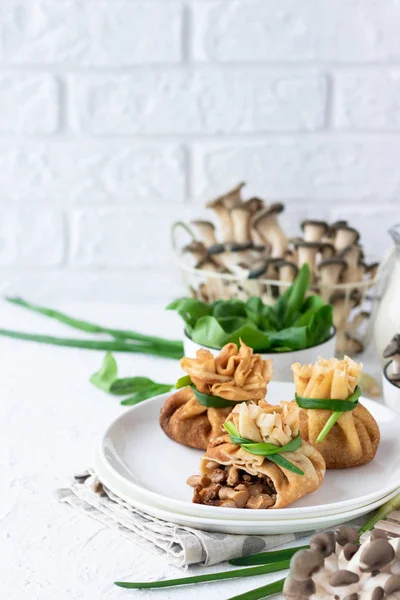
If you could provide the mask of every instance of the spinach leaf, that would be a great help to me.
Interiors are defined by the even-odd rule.
[[[117,378],[117,364],[111,352],[107,352],[103,360],[102,365],[99,371],[93,374],[90,379],[90,382],[98,388],[106,392],[109,392],[112,384]]]
[[[217,319],[221,320],[222,318],[233,317],[246,317],[246,313],[245,306],[243,302],[237,299],[233,299],[225,301],[221,301],[213,305],[212,310],[212,315]]]
[[[291,348],[291,350],[298,350],[306,348],[308,345],[308,331],[307,327],[290,327],[282,330],[278,332],[269,334],[271,342],[273,347],[277,347],[282,346]]]
[[[211,315],[212,311],[212,306],[199,300],[192,298],[182,298],[171,303],[167,306],[167,310],[176,310],[185,322],[188,325],[192,327],[196,324],[197,320],[206,315]]]
[[[299,312],[304,300],[306,292],[309,286],[311,276],[309,267],[306,262],[301,268],[295,280],[290,289],[291,291],[288,297],[284,321],[285,327],[292,325],[294,315]]]
[[[312,346],[317,345],[327,340],[330,334],[333,322],[333,307],[330,305],[326,305],[319,308],[312,316],[308,328],[308,346]]]

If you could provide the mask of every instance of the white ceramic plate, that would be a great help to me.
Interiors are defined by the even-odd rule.
[[[371,412],[377,420],[381,430],[382,440],[375,459],[369,464],[354,469],[332,470],[327,472],[324,483],[316,492],[305,497],[285,509],[249,511],[225,508],[211,507],[191,503],[192,490],[186,483],[187,477],[197,473],[202,452],[179,445],[168,438],[161,429],[158,422],[159,413],[168,393],[134,406],[112,423],[106,432],[96,453],[94,466],[99,475],[110,489],[134,504],[140,502],[145,506],[155,506],[174,513],[198,518],[266,522],[323,517],[353,511],[367,506],[367,513],[370,505],[382,499],[400,486],[400,465],[397,458],[400,454],[400,440],[398,434],[400,423],[400,416],[378,403],[361,398],[362,402]],[[293,397],[294,384],[273,382],[268,387],[268,402],[275,403]]]

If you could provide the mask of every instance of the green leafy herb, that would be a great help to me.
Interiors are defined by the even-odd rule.
[[[117,586],[130,589],[149,589],[171,587],[229,579],[249,577],[260,575],[289,568],[289,560],[285,560],[280,562],[257,567],[253,567],[208,574],[174,579],[149,582],[114,582]]]
[[[175,386],[168,384],[164,384],[158,383],[146,377],[117,378],[118,373],[116,361],[109,351],[105,356],[100,370],[92,375],[90,379],[91,383],[101,390],[113,395],[122,396],[133,394],[121,402],[122,405],[133,405],[154,396],[170,391]]]
[[[282,453],[289,452],[293,452],[301,446],[302,442],[300,434],[284,446],[278,446],[270,443],[262,442],[256,442],[241,437],[235,425],[230,421],[223,424],[225,429],[229,434],[232,442],[239,445],[247,451],[256,455],[265,456],[269,460],[290,471],[303,476],[304,472],[284,457],[283,458]]]
[[[264,305],[260,298],[252,297],[244,302],[238,299],[222,300],[209,304],[190,298],[184,298],[171,303],[167,308],[177,311],[185,321],[187,335],[194,341],[204,346],[220,349],[226,344],[232,342],[237,344],[241,340],[258,352],[285,352],[303,349],[320,344],[330,337],[333,322],[331,306],[325,304],[322,298],[316,295],[306,296],[310,281],[310,270],[306,263],[300,270],[295,282],[281,294],[274,306]]]

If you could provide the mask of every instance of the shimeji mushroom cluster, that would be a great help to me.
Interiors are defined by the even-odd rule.
[[[363,543],[359,546],[357,529],[343,525],[334,532],[330,531],[314,535],[311,540],[309,549],[302,549],[291,558],[290,573],[284,584],[283,593],[286,600],[380,600],[384,599],[393,600],[400,598],[400,576],[399,539],[389,539],[384,531],[377,529],[373,531]]]
[[[210,273],[196,289],[192,289],[193,294],[206,302],[234,297],[245,299],[252,295],[260,296],[265,304],[273,304],[277,298],[295,278],[301,265],[308,262],[311,270],[313,290],[334,306],[334,323],[338,332],[337,351],[352,353],[363,351],[363,346],[358,334],[363,323],[369,319],[369,313],[361,309],[363,283],[374,280],[379,263],[366,264],[362,247],[359,242],[360,234],[344,220],[329,224],[320,220],[308,219],[301,224],[303,237],[288,237],[279,224],[278,215],[286,208],[280,203],[267,204],[261,199],[255,196],[244,201],[242,194],[243,182],[227,193],[209,202],[206,206],[214,212],[216,223],[204,220],[195,220],[190,223],[196,239],[182,249],[183,255],[191,257],[192,266],[206,274]],[[235,280],[212,277],[216,273],[234,276]],[[276,284],[267,285],[260,280],[273,280]],[[337,284],[351,284],[345,288]]]

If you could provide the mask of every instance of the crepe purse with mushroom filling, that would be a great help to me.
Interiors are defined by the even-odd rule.
[[[330,430],[323,441],[317,442],[318,437],[332,414],[332,410],[314,409],[301,409],[300,416],[300,430],[302,438],[318,449],[324,457],[327,468],[343,468],[359,466],[369,462],[374,458],[380,441],[379,428],[371,413],[359,402],[352,411],[343,413]],[[345,400],[354,392],[362,367],[361,363],[357,364],[345,355],[343,360],[332,359],[326,360],[320,358],[315,364],[300,365],[300,363],[293,364],[292,368],[297,395],[306,398],[315,398]]]
[[[201,461],[200,469],[201,475],[189,477],[187,483],[194,487],[193,502],[207,505],[237,508],[258,509],[282,508],[319,488],[325,475],[325,463],[321,454],[306,442],[299,440],[300,446],[293,452],[283,452],[280,456],[302,471],[302,475],[274,463],[267,457],[254,454],[234,442],[228,433],[211,441]],[[227,419],[227,423],[233,423],[241,437],[256,442],[265,442],[279,446],[285,446],[297,437],[299,432],[298,406],[282,401],[280,406],[273,406],[262,402],[263,406],[252,404],[242,404],[235,407]]]
[[[173,440],[187,446],[205,450],[210,440],[216,436],[220,435],[223,423],[237,402],[257,401],[265,398],[268,383],[272,376],[272,360],[263,360],[260,354],[254,354],[252,349],[242,342],[239,350],[235,343],[229,343],[222,348],[220,353],[215,357],[207,350],[201,349],[197,351],[195,359],[185,357],[181,359],[180,363],[183,369],[190,376],[192,383],[200,393],[221,398],[232,403],[229,407],[219,408],[205,406],[198,401],[191,387],[182,388],[167,399],[161,411],[160,418],[160,424],[165,433]]]

